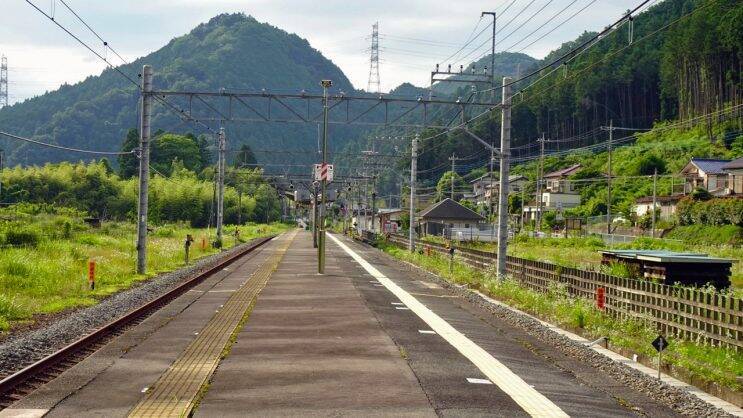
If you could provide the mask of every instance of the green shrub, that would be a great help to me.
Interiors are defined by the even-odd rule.
[[[734,225],[743,226],[743,199],[733,198],[715,198],[707,200],[695,200],[692,198],[685,198],[680,201],[677,208],[677,215],[680,225]]]
[[[168,227],[161,227],[156,229],[152,235],[156,237],[169,238],[171,238],[175,236],[175,232],[172,228]]]
[[[694,224],[690,225],[676,226],[667,234],[666,238],[681,240],[688,244],[705,245],[726,245],[739,246],[743,245],[743,227],[736,225],[728,225],[714,226]]]
[[[12,228],[6,231],[4,241],[5,245],[16,246],[25,246],[36,247],[42,239],[42,235],[38,230],[30,228],[22,228]]]

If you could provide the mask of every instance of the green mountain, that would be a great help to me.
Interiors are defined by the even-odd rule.
[[[197,27],[187,34],[176,38],[160,49],[119,69],[136,80],[143,64],[152,65],[155,72],[155,89],[218,91],[221,87],[233,90],[287,92],[297,93],[304,89],[309,92],[320,92],[319,80],[333,79],[333,91],[354,92],[352,85],[340,69],[302,38],[241,14],[222,14]],[[111,68],[96,76],[92,76],[83,81],[0,110],[0,129],[19,135],[69,147],[98,150],[119,150],[129,128],[138,126],[138,92],[136,87]],[[305,124],[249,123],[227,125],[228,148],[237,150],[245,142],[255,149],[259,160],[266,161],[266,154],[260,150],[280,148],[298,150],[316,149],[317,126]],[[0,147],[5,149],[9,165],[85,159],[89,156],[0,139]],[[163,105],[156,105],[153,120],[153,130],[206,133],[191,123],[184,123]],[[360,127],[341,127],[333,128],[333,146],[340,146],[360,132]]]

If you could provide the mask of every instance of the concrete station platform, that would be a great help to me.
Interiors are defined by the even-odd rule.
[[[237,332],[234,344],[200,391],[194,414],[200,416],[579,416],[677,416],[670,409],[571,358],[500,319],[439,287],[423,274],[410,270],[376,250],[341,237],[328,238],[326,275],[316,275],[316,254],[310,233],[302,231],[295,236],[251,308],[246,324]],[[286,243],[277,239],[191,291],[13,407],[18,415],[37,416],[127,416],[155,385],[173,366],[224,303]]]

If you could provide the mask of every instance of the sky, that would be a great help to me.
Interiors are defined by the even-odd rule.
[[[506,50],[516,52],[527,46],[522,52],[539,59],[564,42],[573,39],[586,30],[599,30],[616,20],[639,1],[611,0],[380,0],[373,1],[337,0],[314,1],[299,0],[63,0],[73,9],[115,50],[128,61],[157,50],[173,38],[188,33],[192,28],[218,14],[228,12],[242,12],[304,38],[342,69],[357,88],[367,89],[372,24],[379,21],[381,90],[386,92],[404,82],[427,87],[431,71],[437,63],[450,63],[456,68],[489,51],[492,17],[480,17],[483,10],[499,12],[496,51]],[[107,66],[24,0],[3,0],[0,34],[0,54],[8,57],[10,102],[14,103],[55,89],[65,83],[71,84],[100,73]],[[66,9],[61,0],[29,0],[116,64],[121,62]],[[473,36],[483,31],[462,52],[445,61]],[[553,32],[529,46],[535,39],[554,28]],[[554,16],[553,20],[532,35],[527,36]],[[564,24],[559,24],[582,9],[580,13]]]

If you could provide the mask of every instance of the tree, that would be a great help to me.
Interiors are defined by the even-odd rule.
[[[201,161],[201,170],[203,170],[212,164],[213,156],[211,151],[209,148],[209,142],[206,136],[203,135],[198,138],[198,143],[199,153]]]
[[[239,151],[236,156],[232,164],[236,167],[255,167],[257,163],[256,157],[252,150],[248,144],[242,144]]]
[[[444,173],[438,182],[436,188],[436,200],[442,200],[448,197],[451,197],[452,176],[454,179],[454,199],[452,200],[459,201],[463,196],[463,189],[466,185],[463,179],[459,174],[449,171]]]
[[[138,159],[135,153],[131,153],[118,156],[119,172],[119,176],[124,179],[133,177],[137,174],[139,165]],[[121,149],[122,152],[129,152],[139,147],[139,131],[135,128],[130,128],[122,144]]]
[[[154,169],[165,175],[170,175],[173,161],[177,159],[181,162],[185,168],[191,171],[195,171],[202,168],[201,157],[199,151],[199,146],[193,140],[186,136],[171,134],[163,134],[156,137],[151,144],[151,153],[150,157],[151,165]]]
[[[663,159],[656,155],[648,155],[643,157],[637,161],[636,166],[635,173],[638,175],[653,175],[657,169],[657,174],[663,174],[666,170],[666,164]]]

